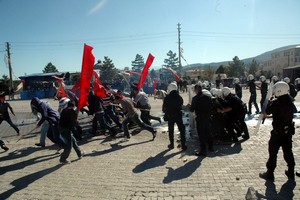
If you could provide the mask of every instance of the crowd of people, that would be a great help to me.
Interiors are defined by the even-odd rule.
[[[253,114],[251,108],[253,104],[257,114],[262,114],[264,118],[273,117],[273,127],[269,144],[269,159],[267,163],[267,172],[260,174],[262,178],[274,180],[274,174],[278,149],[282,147],[285,159],[288,164],[288,169],[285,173],[288,178],[293,178],[295,163],[292,150],[292,136],[294,132],[293,114],[298,111],[293,103],[299,89],[300,79],[295,79],[296,87],[287,76],[280,82],[276,76],[271,77],[269,88],[264,76],[259,77],[260,85],[256,83],[254,76],[250,74],[248,78],[248,86],[250,94],[248,105],[242,101],[242,89],[238,78],[234,78],[234,92],[228,86],[220,89],[214,87],[210,89],[211,85],[206,82],[199,82],[190,87],[193,94],[191,101],[186,106],[190,112],[195,113],[196,130],[199,140],[199,148],[194,155],[206,157],[208,152],[213,152],[215,144],[221,141],[238,142],[240,135],[245,141],[250,138],[247,125],[244,116]],[[161,124],[161,117],[151,116],[151,107],[148,95],[136,85],[132,83],[130,95],[126,95],[121,91],[112,90],[108,84],[105,88],[105,97],[98,97],[91,87],[88,97],[88,109],[83,108],[79,111],[76,107],[78,103],[78,97],[68,90],[68,97],[61,97],[58,93],[59,107],[57,111],[50,104],[36,97],[32,99],[30,103],[33,113],[37,115],[38,122],[34,130],[41,127],[40,141],[35,145],[45,147],[46,136],[58,147],[58,151],[63,149],[60,158],[61,164],[69,164],[68,158],[73,147],[79,159],[85,154],[76,143],[82,138],[82,129],[78,121],[78,113],[81,111],[93,116],[91,134],[96,135],[100,132],[108,131],[110,137],[115,137],[117,133],[122,133],[125,138],[131,138],[129,128],[134,124],[151,133],[153,141],[158,131],[152,125],[151,120],[155,120]],[[177,125],[180,136],[180,147],[183,152],[189,147],[186,141],[186,130],[182,118],[184,104],[179,85],[174,81],[167,86],[167,94],[163,100],[162,109],[164,119],[168,124],[169,140],[168,149],[174,149],[174,126]],[[14,114],[12,107],[1,98],[0,111],[0,124],[4,119],[19,135],[19,129],[12,122],[8,113],[8,109]],[[257,101],[257,90],[261,92],[260,110]],[[1,148],[7,151],[9,148],[0,140]],[[272,89],[272,95],[267,96]]]

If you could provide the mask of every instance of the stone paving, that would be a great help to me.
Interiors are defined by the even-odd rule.
[[[11,127],[4,121],[0,126],[0,135],[6,142],[10,150],[6,152],[0,150],[0,199],[68,199],[143,200],[161,199],[170,200],[194,200],[245,199],[249,187],[254,187],[257,199],[300,199],[300,187],[296,184],[300,178],[296,177],[295,181],[289,181],[284,174],[286,167],[281,150],[278,156],[278,165],[275,172],[275,182],[266,182],[258,177],[259,172],[265,171],[265,163],[268,157],[267,150],[269,135],[271,125],[261,125],[258,135],[253,135],[255,127],[249,125],[251,139],[233,144],[215,145],[215,151],[204,158],[194,156],[194,152],[199,146],[193,133],[188,142],[188,149],[185,154],[178,149],[167,150],[168,141],[167,123],[152,122],[158,130],[157,138],[152,142],[152,134],[146,131],[137,132],[128,140],[119,135],[115,139],[102,135],[93,137],[87,133],[79,145],[84,152],[85,156],[79,160],[73,150],[70,156],[71,164],[67,165],[59,165],[59,154],[56,154],[56,148],[48,139],[46,148],[37,147],[33,145],[39,141],[39,132],[29,133],[35,125],[37,118],[30,113],[29,101],[14,100],[9,102],[14,109],[16,116],[11,115],[12,120],[17,124],[24,138],[17,142],[19,138]],[[153,115],[162,116],[161,109],[162,101],[150,97]],[[299,128],[294,137],[294,151],[296,163],[300,162]],[[80,113],[80,122],[86,131],[91,128],[91,117]],[[59,102],[48,99],[56,109]],[[186,105],[187,101],[187,95],[183,94]],[[297,164],[296,169],[300,169]]]

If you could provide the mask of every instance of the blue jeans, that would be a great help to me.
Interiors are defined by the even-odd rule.
[[[81,157],[82,155],[81,151],[78,145],[76,140],[71,131],[71,130],[61,128],[62,132],[61,131],[61,135],[64,139],[65,143],[63,146],[64,151],[62,153],[60,158],[60,162],[62,162],[66,161],[69,156],[72,149],[73,147],[78,157]]]
[[[98,122],[99,122],[100,126],[105,127],[103,128],[108,129],[111,134],[115,134],[115,131],[111,126],[106,120],[105,117],[104,112],[99,112],[95,113],[95,116],[94,116]],[[96,127],[93,127],[94,130],[92,131],[96,132]]]
[[[110,117],[119,128],[122,128],[122,124],[120,123],[119,119],[115,113],[112,107],[109,106],[105,108],[104,111],[106,115]]]
[[[40,136],[40,141],[39,143],[43,145],[45,145],[45,141],[49,127],[49,123],[46,121],[44,121],[41,127]]]

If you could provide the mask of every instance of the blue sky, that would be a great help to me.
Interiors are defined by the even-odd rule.
[[[158,68],[162,66],[169,50],[178,53],[178,45],[177,24],[181,23],[181,46],[184,50],[184,57],[187,63],[182,60],[182,64],[218,62],[231,60],[235,55],[241,59],[252,57],[273,49],[292,44],[300,44],[299,8],[300,4],[299,0],[276,1],[272,0],[133,0],[0,0],[0,76],[9,74],[6,56],[6,42],[11,43],[11,59],[14,77],[34,73],[41,73],[45,66],[50,62],[56,66],[59,71],[81,71],[83,44],[86,43],[94,47],[93,52],[97,60],[103,60],[104,56],[108,56],[119,70],[127,66],[131,68],[131,63],[135,58],[136,54],[140,54],[146,59],[150,52],[155,56],[152,68]]]

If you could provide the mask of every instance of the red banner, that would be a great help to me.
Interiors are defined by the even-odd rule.
[[[84,48],[83,57],[81,74],[80,81],[80,92],[79,96],[78,109],[80,109],[88,105],[88,96],[90,89],[90,83],[93,73],[95,58],[92,52],[93,48],[93,47],[86,44],[84,44]]]
[[[63,82],[63,78],[62,78],[55,76],[51,76],[54,78],[58,81],[59,86],[57,90],[56,96],[60,95],[58,96],[60,97],[67,97],[67,95],[65,91],[65,86]]]
[[[132,71],[125,71],[131,75],[136,75],[141,76],[141,73]]]
[[[154,94],[156,93],[157,81],[155,80],[153,80],[153,84],[154,92],[153,90]]]
[[[172,72],[175,77],[176,81],[181,81],[181,79],[176,72],[177,71],[175,71],[171,68],[170,67],[166,67],[166,69],[167,69],[171,72]]]
[[[149,69],[152,64],[155,57],[150,53],[149,54],[147,60],[142,72],[139,82],[137,86],[139,89],[143,87],[144,85],[145,80],[147,76],[148,72]]]
[[[71,91],[75,93],[80,87],[80,79],[79,79],[72,88]]]

